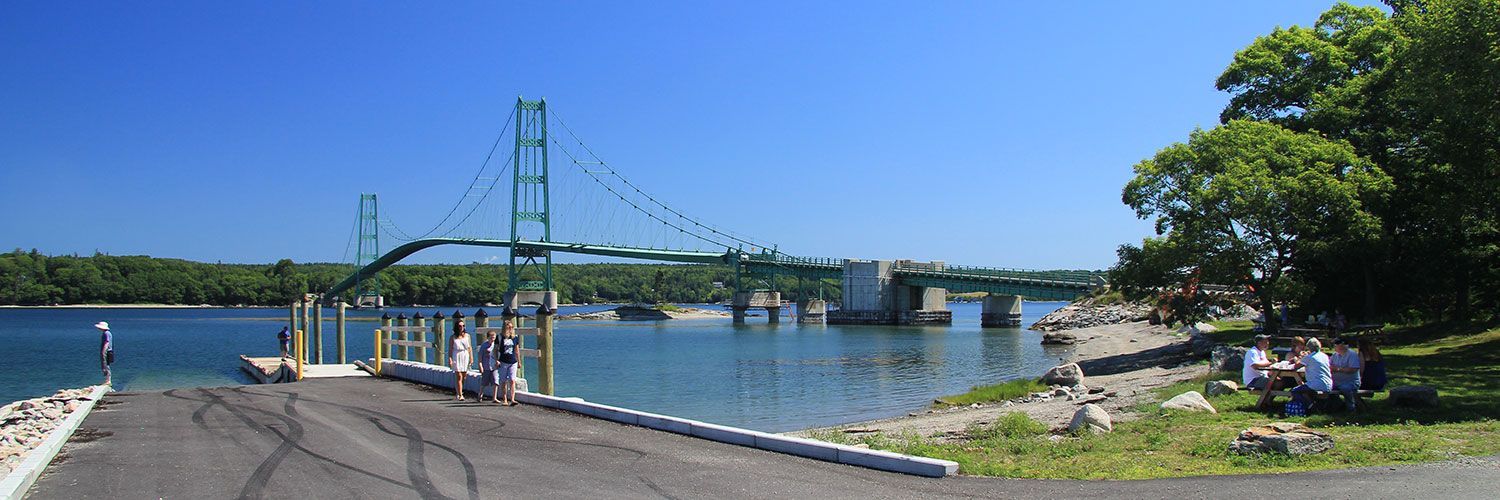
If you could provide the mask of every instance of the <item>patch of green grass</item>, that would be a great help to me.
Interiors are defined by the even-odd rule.
[[[1024,412],[1011,412],[1000,417],[990,424],[984,425],[974,424],[965,433],[971,437],[980,439],[1033,437],[1046,434],[1049,430],[1048,426],[1034,419]]]
[[[1138,419],[1116,423],[1112,434],[1055,437],[1047,436],[1045,426],[1020,413],[1010,413],[989,424],[971,426],[963,439],[949,441],[906,434],[897,435],[861,434],[856,438],[824,432],[816,438],[957,461],[963,474],[1017,477],[1100,479],[1127,479],[1227,474],[1250,474],[1410,463],[1500,453],[1500,360],[1500,329],[1432,326],[1388,329],[1392,334],[1384,352],[1392,387],[1417,384],[1434,386],[1440,390],[1440,408],[1395,407],[1383,392],[1368,401],[1368,411],[1289,418],[1254,408],[1258,397],[1245,392],[1207,398],[1219,413],[1173,413],[1160,410],[1160,400],[1191,390],[1201,391],[1208,380],[1238,379],[1239,373],[1212,373],[1155,391],[1155,399],[1135,407]],[[1297,422],[1334,436],[1336,446],[1324,454],[1296,457],[1269,453],[1244,456],[1228,454],[1227,445],[1245,428],[1277,421]],[[1222,338],[1249,340],[1249,323],[1220,325]],[[1023,385],[1035,380],[1007,383],[1015,395],[1033,391]]]
[[[680,312],[682,309],[674,305],[662,303],[654,306],[654,309],[661,311],[670,312]]]
[[[1217,331],[1205,334],[1215,342],[1235,346],[1248,347],[1253,345],[1253,339],[1256,334],[1253,330],[1255,324],[1250,321],[1216,321],[1208,323],[1218,329]]]
[[[975,403],[1005,401],[1026,396],[1034,392],[1046,391],[1050,388],[1034,379],[1026,379],[986,386],[976,386],[967,393],[959,395],[941,398],[942,400],[955,405],[967,405]]]
[[[1109,290],[1094,296],[1094,305],[1110,305],[1128,302],[1128,300],[1123,293],[1117,290]]]

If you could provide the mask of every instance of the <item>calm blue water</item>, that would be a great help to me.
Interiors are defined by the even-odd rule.
[[[1040,346],[1040,333],[1018,329],[980,329],[980,304],[951,304],[953,326],[917,327],[799,325],[792,321],[770,326],[762,316],[735,326],[728,318],[653,322],[559,321],[555,338],[556,386],[558,394],[613,405],[724,424],[777,432],[895,416],[924,407],[937,397],[965,392],[973,386],[1038,375],[1068,354],[1068,349]],[[289,316],[286,309],[0,309],[0,341],[8,360],[0,374],[0,403],[51,394],[58,389],[102,383],[97,360],[99,334],[90,326],[99,320],[110,321],[116,342],[115,387],[121,390],[146,390],[253,383],[239,368],[238,355],[273,356],[279,351],[274,337]],[[349,321],[347,345],[350,359],[370,357],[375,322]],[[382,313],[430,316],[439,309],[388,308],[382,311],[349,311],[349,318],[378,318]],[[1027,325],[1065,303],[1024,303],[1023,320]],[[336,363],[331,309],[325,309],[324,360]],[[561,314],[602,310],[609,306],[563,307]],[[527,379],[535,383],[535,361],[527,360]]]

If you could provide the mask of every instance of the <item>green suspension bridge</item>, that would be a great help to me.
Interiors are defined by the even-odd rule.
[[[547,100],[529,101],[518,98],[512,114],[466,192],[438,224],[416,236],[379,217],[376,194],[362,194],[353,247],[356,271],[323,294],[330,299],[352,291],[359,298],[380,296],[378,272],[425,248],[448,245],[508,248],[509,292],[553,291],[551,265],[554,252],[684,263],[727,265],[736,268],[736,290],[745,293],[763,291],[779,277],[844,280],[872,277],[889,286],[903,286],[902,292],[920,291],[898,307],[892,299],[873,307],[922,309],[921,289],[940,289],[956,292],[984,292],[1004,296],[1026,296],[1071,300],[1102,284],[1101,273],[972,267],[897,260],[872,268],[877,275],[859,274],[847,259],[798,257],[781,252],[778,246],[708,224],[652,197],[596,156],[548,106]],[[402,243],[381,254],[381,234]],[[496,152],[508,152],[508,159],[499,162]],[[1019,299],[1014,300],[1015,316],[1019,318]]]

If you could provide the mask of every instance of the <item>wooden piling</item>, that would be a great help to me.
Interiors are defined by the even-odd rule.
[[[538,329],[537,348],[539,352],[538,365],[539,392],[549,396],[554,394],[553,377],[553,351],[552,347],[553,333],[553,312],[539,309],[536,315],[536,320]]]
[[[321,297],[320,296],[313,299],[314,319],[312,326],[312,340],[314,353],[312,357],[313,363],[323,365],[323,357],[322,326],[323,322],[322,315]]]
[[[341,299],[335,303],[336,315],[335,331],[336,339],[336,353],[339,364],[346,364],[346,327],[345,323],[346,317],[346,305]]]

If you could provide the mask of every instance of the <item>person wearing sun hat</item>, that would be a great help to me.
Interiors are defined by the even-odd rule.
[[[112,335],[108,323],[104,321],[101,321],[92,326],[101,331],[101,348],[100,355],[101,367],[105,378],[104,385],[111,385],[111,374],[110,365],[113,360],[113,350]]]

